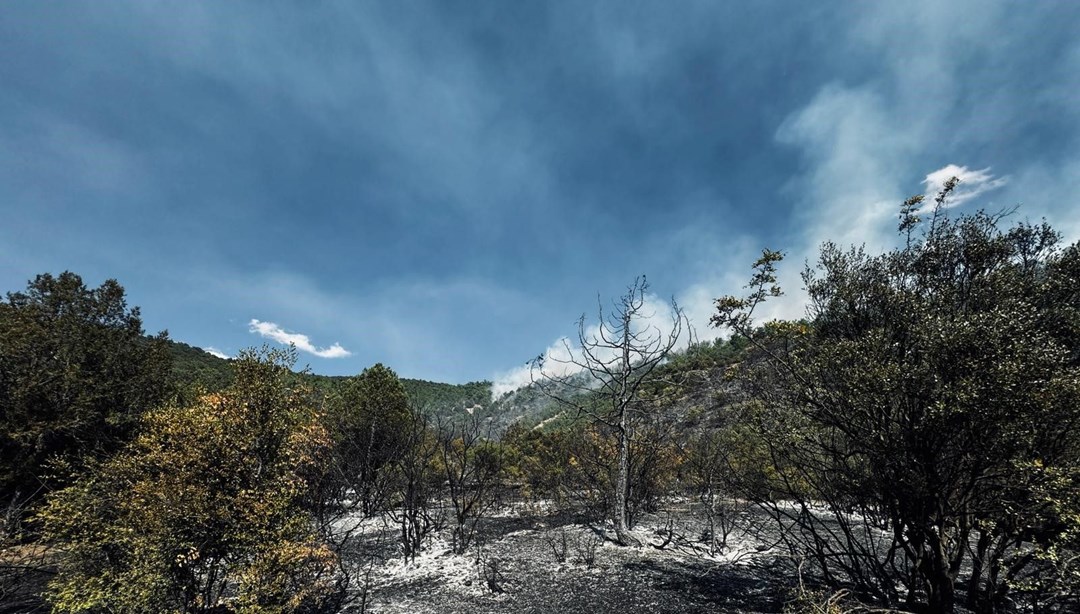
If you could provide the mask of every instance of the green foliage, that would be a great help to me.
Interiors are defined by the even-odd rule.
[[[379,363],[339,385],[337,394],[331,398],[331,420],[337,445],[337,462],[339,474],[361,503],[365,514],[370,516],[382,510],[390,491],[384,468],[407,452],[406,448],[411,422],[409,398],[404,387],[394,371]]]
[[[224,389],[232,382],[233,372],[230,361],[210,354],[202,349],[174,341],[170,341],[169,348],[172,358],[172,381],[177,388],[182,391],[200,390],[214,392]]]
[[[1029,498],[1021,516],[1030,526],[1042,528],[1043,535],[1032,535],[1031,561],[1028,569],[1013,580],[1014,587],[1035,597],[1032,601],[1041,609],[1075,610],[1080,607],[1080,465],[1061,467],[1046,466],[1040,459],[1025,465],[1016,467],[1018,479],[1026,485],[1025,491]]]
[[[692,345],[684,351],[673,352],[668,363],[664,365],[664,372],[677,371],[705,370],[726,367],[740,360],[743,356],[750,342],[744,337],[735,334],[731,339],[718,338],[712,341],[700,342]]]
[[[458,385],[432,382],[423,380],[405,379],[402,382],[412,405],[432,419],[449,418],[459,418],[469,408],[487,408],[491,403],[491,381],[472,382]]]
[[[1052,512],[1048,502],[1063,497],[1038,495],[1040,486],[1052,483],[1016,469],[1034,464],[1068,472],[1078,466],[1080,452],[1080,376],[1077,359],[1078,281],[1075,245],[1059,252],[1057,235],[1049,226],[1021,224],[1002,231],[999,217],[981,213],[949,219],[944,205],[953,181],[939,197],[928,223],[916,217],[917,199],[906,202],[900,219],[906,247],[877,256],[824,244],[817,267],[803,274],[810,301],[809,322],[774,322],[752,331],[750,314],[766,298],[779,295],[774,269],[780,255],[767,251],[758,262],[748,297],[718,299],[715,321],[751,339],[755,350],[741,366],[745,390],[766,409],[757,421],[774,457],[772,489],[794,499],[824,501],[838,513],[860,508],[884,516],[896,533],[888,561],[849,542],[838,550],[819,539],[813,544],[823,565],[841,569],[864,590],[885,599],[897,599],[894,587],[903,584],[910,595],[924,595],[931,611],[952,611],[956,581],[972,540],[978,539],[968,593],[973,605],[996,608],[1029,567],[1028,547],[1049,548],[1065,539],[1061,511]]]
[[[82,459],[110,453],[128,438],[141,413],[159,405],[168,396],[170,360],[164,332],[154,337],[144,337],[138,308],[127,308],[123,288],[112,279],[95,288],[88,288],[77,274],[65,272],[56,277],[47,274],[36,277],[23,292],[7,293],[7,301],[0,301],[0,490],[15,501],[30,499],[45,486],[52,487],[63,483],[62,479],[47,479],[45,465],[52,458],[64,459],[66,466],[77,465]]]
[[[517,479],[524,480],[530,495],[548,497],[560,502],[565,502],[569,484],[566,478],[567,464],[570,454],[567,442],[570,433],[565,429],[550,431],[528,428],[515,424],[507,430],[502,440],[508,451],[507,473]]]
[[[440,458],[454,515],[454,524],[452,528],[452,547],[454,552],[462,554],[467,551],[480,521],[497,503],[497,488],[503,477],[507,455],[503,446],[489,440],[483,431],[479,417],[474,415],[461,422],[445,422],[437,426],[435,435],[439,443]]]
[[[319,539],[306,506],[326,467],[332,442],[305,388],[290,385],[294,353],[269,351],[264,354],[245,353],[236,359],[234,384],[218,394],[208,394],[191,403],[152,411],[143,418],[139,436],[115,456],[97,465],[73,485],[52,494],[40,516],[48,539],[60,545],[65,556],[47,594],[57,612],[295,612],[316,606],[329,590],[335,559],[329,548]]]
[[[618,468],[616,462],[616,445],[609,426],[582,420],[564,428],[550,430],[510,427],[502,441],[505,474],[524,481],[528,494],[553,500],[562,505],[576,506],[589,515],[598,519],[610,517],[615,502],[613,495]],[[630,446],[628,475],[631,485],[627,502],[630,519],[637,519],[643,512],[655,510],[662,497],[678,490],[677,473],[682,460],[681,454],[668,426],[654,420],[640,423]]]

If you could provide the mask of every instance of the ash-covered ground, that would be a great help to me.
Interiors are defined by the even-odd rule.
[[[792,594],[794,579],[789,559],[768,538],[771,521],[746,508],[723,550],[709,553],[705,520],[688,505],[672,507],[641,519],[634,529],[645,545],[625,548],[614,543],[608,526],[586,522],[569,514],[545,512],[543,505],[516,505],[481,521],[475,541],[466,554],[452,554],[446,530],[434,537],[415,561],[406,563],[396,542],[396,528],[388,521],[366,520],[352,550],[356,557],[368,557],[366,611],[386,614],[432,612],[503,613],[546,613],[727,612],[736,613],[780,612]],[[555,552],[565,544],[566,561],[559,561]]]

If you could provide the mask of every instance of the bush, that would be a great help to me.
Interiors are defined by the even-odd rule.
[[[803,278],[810,301],[805,322],[771,322],[756,330],[752,325],[753,310],[766,298],[780,295],[774,266],[783,256],[767,249],[755,266],[748,297],[718,299],[714,322],[744,335],[754,347],[737,369],[742,389],[755,410],[752,418],[772,462],[762,480],[774,515],[800,530],[787,533],[795,549],[809,553],[822,575],[832,582],[847,581],[862,593],[887,602],[909,601],[933,612],[954,612],[961,573],[970,569],[965,586],[970,608],[998,611],[1016,596],[1042,600],[1056,592],[1068,593],[1075,569],[1076,469],[1080,464],[1080,290],[1080,243],[1060,249],[1060,235],[1044,224],[1001,227],[1001,216],[981,212],[949,219],[945,205],[955,179],[937,196],[928,225],[919,221],[922,197],[911,198],[902,207],[900,229],[904,247],[875,256],[825,243],[816,268],[806,268]],[[807,510],[824,504],[833,527]],[[803,513],[791,513],[788,501],[796,501]]]
[[[51,495],[42,513],[47,539],[61,543],[65,553],[57,577],[50,583],[48,597],[58,612],[113,611],[136,612],[296,612],[315,607],[330,590],[335,568],[335,555],[320,539],[305,505],[328,457],[331,440],[305,390],[288,385],[295,352],[268,352],[264,354],[246,353],[237,358],[234,385],[219,394],[205,395],[191,404],[154,411],[144,416],[139,436],[114,457],[97,465],[71,486]]]

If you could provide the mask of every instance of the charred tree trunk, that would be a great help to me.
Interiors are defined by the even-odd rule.
[[[624,413],[619,430],[619,443],[617,463],[617,477],[615,487],[615,499],[614,522],[617,539],[621,545],[640,545],[639,541],[630,533],[629,504],[629,486],[630,482],[629,461],[629,427]]]

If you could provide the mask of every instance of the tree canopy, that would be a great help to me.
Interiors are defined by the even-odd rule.
[[[751,316],[756,305],[780,292],[774,280],[778,252],[766,251],[758,262],[748,297],[718,299],[714,321],[752,339],[756,350],[741,367],[748,398],[762,404],[758,419],[780,471],[771,482],[775,492],[808,503],[825,501],[844,525],[843,514],[858,508],[883,519],[891,532],[891,548],[858,547],[855,540],[822,540],[823,528],[810,526],[806,544],[828,576],[845,577],[873,596],[895,600],[901,586],[911,601],[923,599],[933,612],[953,611],[955,583],[966,559],[974,566],[967,590],[970,605],[991,609],[1002,606],[1008,590],[1061,575],[1050,570],[1053,549],[1075,536],[1080,455],[1080,377],[1076,333],[1080,320],[1080,246],[1059,247],[1060,236],[1045,224],[1002,227],[1003,216],[983,213],[950,216],[946,203],[953,181],[929,208],[918,197],[904,203],[900,226],[904,246],[873,257],[861,249],[824,244],[816,268],[807,268],[803,277],[810,298],[806,322],[772,322],[755,331]]]
[[[390,492],[389,477],[383,468],[404,453],[411,423],[410,400],[402,383],[395,372],[380,363],[366,369],[360,374],[347,380],[341,385],[331,403],[331,418],[337,443],[337,467],[341,487],[351,490],[367,516],[382,511]]]
[[[187,403],[151,411],[143,417],[139,435],[115,456],[94,466],[72,485],[51,495],[41,515],[48,539],[65,544],[59,572],[50,585],[49,597],[57,611],[192,612],[308,612],[333,592],[336,555],[320,538],[308,507],[328,462],[332,441],[307,388],[293,384],[290,369],[296,353],[273,351],[263,354],[244,352],[234,361],[235,377],[231,387]]]
[[[77,274],[65,272],[56,277],[46,274],[37,276],[24,291],[10,293],[0,303],[0,490],[17,502],[32,498],[47,484],[45,463],[56,456],[69,461],[115,450],[128,436],[141,413],[162,403],[168,397],[170,361],[164,332],[152,337],[145,337],[138,308],[127,307],[124,289],[113,279],[96,288],[88,288]]]

